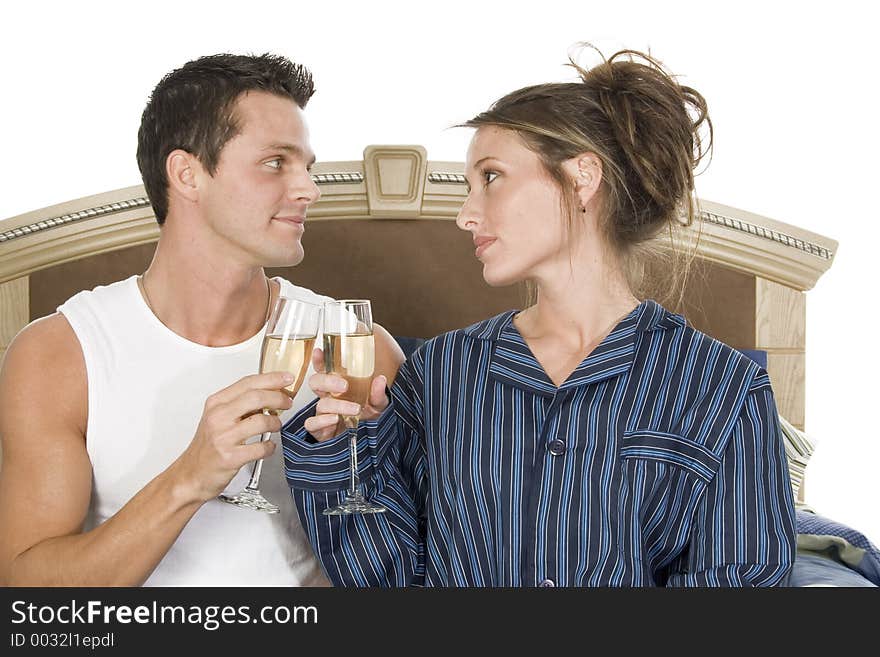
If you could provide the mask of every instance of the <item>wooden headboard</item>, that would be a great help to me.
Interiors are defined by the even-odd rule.
[[[329,296],[372,298],[376,320],[397,336],[426,337],[469,324],[509,308],[522,307],[524,297],[519,287],[491,288],[484,284],[469,234],[459,231],[453,222],[466,194],[461,162],[429,162],[421,146],[369,146],[362,161],[316,163],[312,174],[323,195],[310,212],[304,243],[306,258],[297,268],[268,270]],[[834,261],[836,241],[772,219],[702,200],[700,229],[689,228],[688,238],[696,242],[698,267],[687,288],[684,313],[693,325],[739,349],[764,349],[780,413],[798,428],[804,428],[805,364],[805,294]],[[30,321],[50,313],[73,293],[142,272],[149,265],[159,230],[142,186],[134,186],[64,203],[0,221],[0,358],[16,333]]]

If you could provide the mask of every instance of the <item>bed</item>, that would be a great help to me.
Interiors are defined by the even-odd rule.
[[[316,163],[312,173],[323,195],[311,210],[304,240],[306,260],[295,268],[268,271],[334,297],[371,298],[375,317],[406,347],[450,329],[461,327],[509,308],[522,307],[526,296],[520,287],[490,288],[483,282],[479,263],[474,259],[471,239],[453,222],[466,195],[462,163],[429,161],[423,146],[368,146],[361,161]],[[694,326],[744,352],[766,365],[789,437],[802,443],[800,460],[794,457],[793,485],[803,502],[803,472],[811,449],[804,436],[806,294],[833,262],[838,243],[830,238],[738,209],[701,199],[701,222],[684,231],[684,240],[695,247],[697,255],[685,296],[683,313]],[[30,321],[55,311],[57,306],[76,292],[142,272],[150,262],[159,231],[143,187],[139,185],[70,201],[0,221],[0,359],[15,334]],[[815,560],[824,580],[807,574],[798,564],[797,585],[854,585],[880,583],[880,556],[867,540],[837,536],[847,530],[802,508],[798,520],[812,538],[799,542],[799,553]]]

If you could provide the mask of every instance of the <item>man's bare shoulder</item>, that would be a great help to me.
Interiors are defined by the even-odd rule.
[[[71,326],[60,312],[31,322],[17,334],[6,351],[0,371],[0,410],[4,414],[16,415],[18,408],[37,408],[44,403],[51,404],[53,414],[75,424],[84,432],[87,409],[87,384],[85,363],[79,342]]]
[[[85,370],[81,347],[75,333],[63,314],[57,312],[34,321],[22,329],[15,337],[8,347],[4,361],[4,370],[7,366],[14,368],[13,374],[23,369],[23,373],[38,369],[42,366],[49,366],[51,372],[57,372],[59,368],[65,369],[65,374],[81,373],[85,375]]]
[[[77,342],[75,334],[69,323],[63,314],[58,311],[52,314],[35,320],[23,328],[14,339],[13,343],[22,339],[32,340],[33,339],[46,339],[46,338],[72,341],[75,345]]]

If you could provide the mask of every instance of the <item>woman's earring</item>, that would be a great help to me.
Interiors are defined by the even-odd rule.
[[[592,176],[584,171],[579,171],[579,179],[583,185],[588,186],[592,185]],[[584,213],[586,212],[586,208],[583,204],[580,208],[581,212]]]

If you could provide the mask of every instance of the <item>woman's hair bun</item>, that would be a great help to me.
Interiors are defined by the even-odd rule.
[[[584,69],[570,56],[570,62],[607,118],[614,140],[622,157],[618,165],[624,176],[622,202],[627,211],[619,218],[624,221],[620,228],[640,242],[642,230],[684,217],[689,224],[693,217],[694,172],[706,156],[711,153],[712,127],[705,98],[693,88],[681,84],[651,55],[632,50],[621,50],[592,68]],[[633,223],[627,227],[626,214]]]

